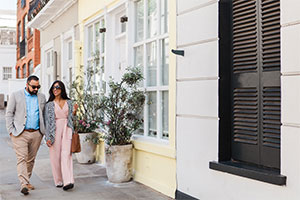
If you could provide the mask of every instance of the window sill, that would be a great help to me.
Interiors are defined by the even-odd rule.
[[[236,175],[256,180],[272,184],[279,185],[286,185],[286,181],[287,177],[283,175],[282,175],[277,171],[272,171],[264,169],[254,167],[246,165],[241,163],[229,161],[219,162],[213,161],[209,163],[209,168],[215,170],[225,172]]]

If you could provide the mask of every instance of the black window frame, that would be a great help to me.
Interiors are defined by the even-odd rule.
[[[231,89],[232,57],[232,36],[231,32],[232,22],[232,0],[220,0],[219,3],[219,69],[219,142],[219,150],[218,161],[211,161],[209,164],[209,168],[215,170],[224,172],[265,182],[278,185],[286,185],[286,176],[280,174],[280,170],[272,169],[250,164],[249,163],[237,162],[232,159],[232,152],[231,117],[227,116],[232,113],[232,107],[227,105],[232,105],[230,94],[232,93]]]

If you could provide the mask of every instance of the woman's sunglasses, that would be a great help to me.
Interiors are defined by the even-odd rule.
[[[28,84],[28,85],[32,87],[32,89],[40,89],[41,86],[40,85],[36,86]]]
[[[57,86],[53,86],[53,90],[56,89],[61,89],[61,88],[58,84]]]

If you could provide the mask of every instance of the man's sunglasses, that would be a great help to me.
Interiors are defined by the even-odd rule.
[[[32,89],[40,89],[41,86],[40,85],[36,86],[28,84],[28,85],[32,87]]]
[[[58,84],[57,86],[53,86],[53,90],[56,89],[61,89],[61,88]]]

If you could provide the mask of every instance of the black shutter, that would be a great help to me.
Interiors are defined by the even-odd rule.
[[[232,159],[249,163],[275,168],[279,168],[280,162],[280,61],[280,1],[272,0],[234,0],[232,6],[232,70],[232,86],[231,91],[232,107]]]
[[[261,71],[262,71],[261,78],[261,88],[262,102],[261,100],[262,118],[261,123],[262,128],[262,132],[260,140],[261,142],[261,165],[269,167],[280,168],[280,130],[281,122],[280,118],[281,114],[281,100],[280,77],[280,0],[262,0],[261,6],[260,11],[261,9],[261,60],[262,64]]]

